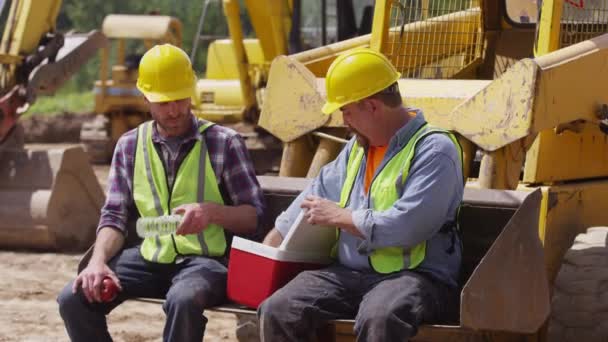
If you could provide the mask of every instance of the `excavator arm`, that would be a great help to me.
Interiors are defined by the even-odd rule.
[[[108,43],[101,33],[94,31],[90,33],[65,35],[56,31],[56,21],[61,5],[61,0],[12,0],[0,46],[0,91],[3,95],[0,99],[0,144],[7,141],[9,135],[13,132],[19,116],[35,101],[38,95],[51,95],[62,85],[87,61],[94,55],[99,48]]]

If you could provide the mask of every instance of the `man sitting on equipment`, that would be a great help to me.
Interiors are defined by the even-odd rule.
[[[325,269],[303,272],[261,304],[258,310],[260,333],[264,341],[308,341],[323,320],[356,317],[355,330],[358,341],[405,341],[416,334],[419,324],[453,319],[458,309],[458,282],[461,257],[461,245],[456,222],[464,188],[460,147],[455,137],[449,132],[428,126],[421,112],[403,106],[397,82],[400,75],[384,55],[369,49],[357,49],[339,56],[331,65],[326,75],[327,101],[323,108],[323,113],[330,114],[340,109],[345,123],[356,135],[341,152],[336,160],[324,167],[319,174],[276,221],[276,226],[263,241],[269,245],[278,246],[301,210],[306,210],[305,216],[309,223],[337,228],[336,241],[332,253],[337,262]]]

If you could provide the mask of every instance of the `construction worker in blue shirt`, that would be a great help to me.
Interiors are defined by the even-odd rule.
[[[309,223],[336,228],[336,242],[332,251],[337,262],[324,269],[303,272],[261,304],[258,311],[261,338],[265,341],[308,341],[317,327],[325,320],[355,317],[355,331],[358,341],[405,341],[416,334],[419,324],[453,320],[458,309],[461,245],[456,222],[464,188],[460,147],[452,133],[428,125],[421,111],[404,107],[397,83],[400,75],[384,55],[369,49],[357,49],[339,56],[331,65],[326,75],[327,101],[323,108],[323,113],[330,114],[340,109],[345,123],[355,134],[336,159],[321,170],[320,174],[276,220],[274,229],[265,237],[264,244],[278,246],[301,210],[305,210],[305,217]]]

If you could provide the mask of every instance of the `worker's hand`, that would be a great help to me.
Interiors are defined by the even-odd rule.
[[[218,205],[215,203],[207,202],[205,203],[194,203],[182,205],[173,210],[174,214],[182,215],[183,218],[176,232],[177,235],[195,234],[200,232],[207,228],[209,224],[213,223],[211,219]]]
[[[101,293],[103,279],[107,277],[111,278],[121,291],[122,288],[119,280],[113,271],[104,263],[89,263],[87,267],[81,271],[73,283],[72,292],[75,293],[80,285],[86,298],[90,303],[97,302],[102,302]]]
[[[358,237],[364,238],[361,232],[356,228],[352,219],[352,212],[348,209],[342,208],[336,203],[326,199],[311,195],[307,195],[301,204],[301,208],[307,209],[304,216],[309,224],[320,225],[333,227],[337,227]]]
[[[340,215],[344,215],[344,209],[334,202],[323,198],[311,195],[307,195],[301,204],[301,208],[307,209],[304,216],[309,224],[334,226],[340,222],[336,220]]]

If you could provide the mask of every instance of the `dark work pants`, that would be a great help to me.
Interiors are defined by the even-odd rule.
[[[419,273],[408,271],[403,271],[385,275],[369,271],[355,271],[335,264],[325,269],[303,272],[261,304],[258,310],[260,333],[263,341],[310,341],[317,327],[326,320],[356,317],[354,328],[358,341],[406,341],[417,333],[418,326],[424,323],[434,323],[453,319],[458,309],[458,291]]]
[[[68,283],[58,296],[59,310],[69,336],[72,341],[111,341],[106,322],[106,314],[127,299],[137,297],[166,298],[163,308],[167,316],[163,337],[164,341],[202,341],[204,330],[207,320],[203,315],[204,309],[224,302],[227,269],[219,260],[202,257],[187,257],[177,264],[160,264],[147,262],[141,257],[138,246],[124,250],[109,262],[109,266],[115,272],[121,283],[123,290],[115,300],[109,303],[88,303],[81,290],[72,295],[72,282]]]

